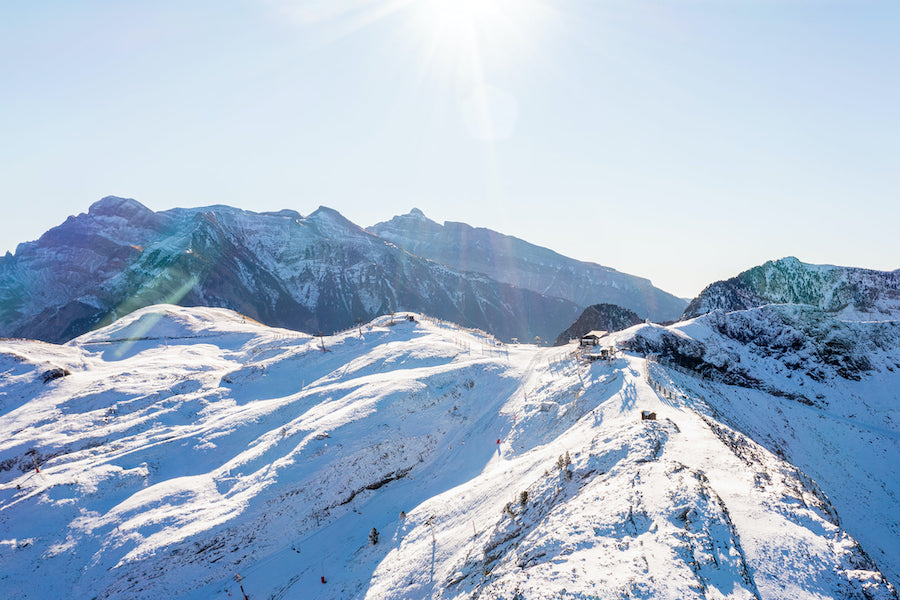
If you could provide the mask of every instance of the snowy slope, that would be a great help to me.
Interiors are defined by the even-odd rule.
[[[794,305],[771,305],[755,309],[728,313],[719,311],[667,328],[640,326],[631,331],[631,347],[641,352],[658,353],[664,367],[661,379],[705,413],[753,437],[773,452],[801,469],[824,489],[842,519],[842,525],[864,545],[893,581],[900,579],[900,482],[896,475],[896,465],[900,463],[900,321],[844,321],[813,307]]]
[[[21,340],[0,340],[0,587],[11,598],[241,598],[237,573],[249,598],[898,598],[883,574],[899,572],[896,535],[863,536],[858,513],[867,510],[881,526],[896,527],[896,483],[886,470],[898,457],[895,405],[897,345],[892,333],[865,354],[877,373],[806,383],[825,395],[825,409],[734,384],[631,354],[620,354],[613,362],[576,360],[570,347],[549,349],[496,343],[491,337],[417,315],[413,321],[383,317],[350,332],[321,338],[266,327],[228,311],[163,305],[146,308],[64,346]],[[721,333],[699,320],[668,329],[641,325],[608,338],[638,345],[672,336],[708,348],[726,343]],[[814,458],[820,433],[863,432],[827,440],[846,463]],[[777,449],[774,434],[787,421],[796,437],[795,457]],[[786,376],[772,370],[765,374],[789,392]],[[640,421],[640,410],[655,410],[657,421]],[[761,375],[768,359],[761,357],[751,373]],[[367,537],[374,526],[381,535],[374,546]],[[871,462],[864,474],[844,469]],[[783,421],[764,413],[777,409],[787,415]],[[868,504],[853,512],[853,497]]]

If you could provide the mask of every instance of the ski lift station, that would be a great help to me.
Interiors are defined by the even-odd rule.
[[[586,347],[595,346],[599,344],[599,340],[609,334],[607,331],[598,330],[594,330],[589,332],[580,338],[579,346]]]

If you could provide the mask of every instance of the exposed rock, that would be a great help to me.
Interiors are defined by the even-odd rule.
[[[564,345],[573,339],[579,338],[591,331],[598,330],[612,332],[623,330],[644,321],[636,313],[626,308],[612,304],[594,304],[586,308],[575,322],[557,337],[554,346]]]

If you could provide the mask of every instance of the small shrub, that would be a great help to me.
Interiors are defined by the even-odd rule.
[[[49,370],[42,373],[41,376],[42,382],[46,384],[53,380],[68,376],[71,373],[67,370],[62,368],[54,368]]]

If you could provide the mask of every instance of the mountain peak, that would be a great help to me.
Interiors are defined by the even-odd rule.
[[[324,206],[319,206],[316,210],[309,215],[305,220],[306,223],[313,226],[322,235],[330,237],[336,234],[349,234],[353,235],[366,234],[365,230],[345,217],[338,211],[332,208]]]
[[[345,221],[348,223],[352,223],[347,219],[337,210],[323,205],[320,205],[317,209],[310,214],[308,218],[316,220],[325,220],[323,219]]]
[[[777,260],[776,263],[788,266],[798,266],[802,264],[800,260],[793,256],[788,256]]]
[[[307,219],[313,222],[328,223],[350,227],[357,228],[358,226],[344,216],[338,211],[332,208],[320,205],[317,209],[310,214]]]
[[[151,210],[139,202],[133,199],[114,196],[107,196],[92,204],[89,208],[88,214],[95,216],[112,216],[130,219],[139,215],[145,215],[152,212]]]
[[[709,285],[689,304],[682,318],[693,318],[717,309],[728,311],[744,310],[769,304],[800,304],[813,306],[829,313],[840,314],[843,318],[868,320],[892,317],[900,311],[900,280],[895,273],[858,268],[803,263],[794,257],[784,257],[747,270],[732,278]]]

